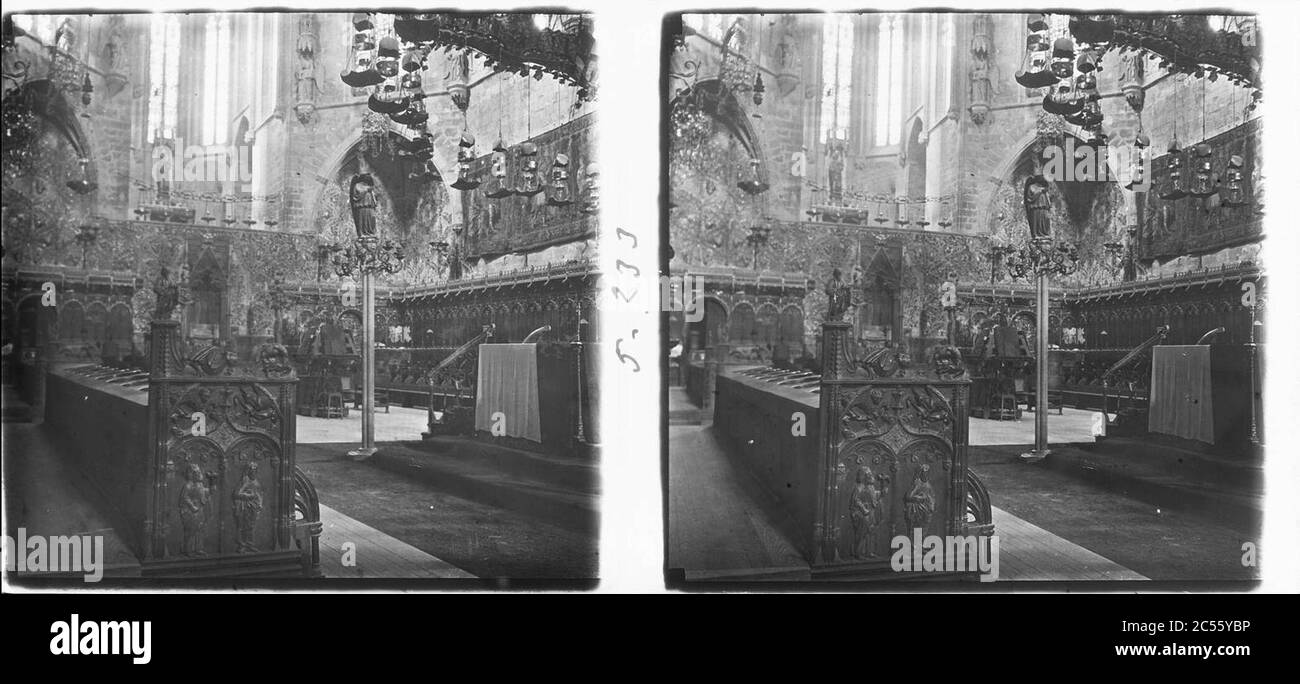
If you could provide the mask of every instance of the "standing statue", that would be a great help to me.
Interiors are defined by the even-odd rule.
[[[858,470],[856,477],[856,484],[850,499],[850,510],[849,514],[854,533],[854,542],[852,557],[858,559],[869,557],[875,557],[877,553],[874,532],[882,517],[880,509],[881,499],[880,492],[875,485],[871,468],[863,467]]]
[[[296,102],[294,108],[295,113],[299,121],[305,125],[311,121],[315,110],[315,98],[319,88],[316,75],[316,68],[314,60],[306,54],[300,53],[298,66],[295,73],[295,92]]]
[[[352,177],[349,199],[354,224],[358,238],[375,237],[377,233],[375,215],[377,201],[374,189],[374,179],[369,173],[360,173]]]
[[[1024,187],[1023,197],[1025,213],[1032,238],[1051,238],[1050,217],[1051,205],[1047,180],[1041,174],[1036,174],[1026,179]]]
[[[167,320],[171,318],[175,310],[181,303],[181,296],[180,283],[172,277],[170,269],[163,265],[153,287],[156,298],[156,303],[154,315],[154,320]]]
[[[833,204],[842,204],[843,198],[843,178],[845,167],[845,146],[843,141],[833,140],[828,144],[828,179],[829,201]]]
[[[232,494],[233,512],[236,527],[235,536],[237,553],[257,551],[253,538],[257,521],[263,508],[263,498],[262,489],[257,477],[258,466],[256,461],[249,461],[244,469],[240,483]]]
[[[182,535],[181,554],[187,556],[205,555],[203,548],[203,534],[207,519],[207,507],[209,500],[209,489],[199,465],[191,463],[186,473],[186,484],[182,487],[179,499],[179,515],[182,525]]]
[[[905,516],[907,521],[908,529],[919,529],[924,530],[928,525],[934,512],[935,502],[933,489],[928,480],[929,465],[922,465],[915,473],[913,484],[905,500]]]
[[[835,268],[832,273],[832,277],[825,288],[828,299],[826,320],[837,322],[841,321],[851,305],[851,286],[844,280],[840,268]]]

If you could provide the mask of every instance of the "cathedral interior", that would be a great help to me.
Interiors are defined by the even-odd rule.
[[[684,14],[666,21],[667,255],[674,298],[665,317],[668,397],[668,569],[679,581],[889,578],[889,540],[904,533],[1000,535],[1003,580],[1243,580],[1259,576],[1240,551],[1258,542],[1263,488],[1262,362],[1268,286],[1261,253],[1264,207],[1259,30],[1254,16],[868,12],[819,14]]]
[[[3,40],[3,370],[7,528],[49,535],[109,529],[110,574],[149,577],[236,576],[592,578],[596,569],[598,315],[593,305],[600,274],[595,247],[600,190],[595,137],[597,68],[590,16],[582,14],[207,13],[5,15]],[[356,550],[350,566],[336,548],[347,541]]]

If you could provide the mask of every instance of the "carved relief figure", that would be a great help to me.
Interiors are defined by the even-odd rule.
[[[377,199],[373,188],[374,182],[373,178],[370,174],[362,173],[353,176],[349,195],[349,199],[356,233],[358,237],[370,237],[377,236],[375,214],[377,206]]]
[[[908,529],[925,529],[928,525],[935,510],[935,500],[933,488],[928,481],[929,465],[922,465],[915,474],[912,486],[905,500],[905,516],[907,520]]]
[[[880,492],[876,487],[871,469],[865,466],[858,469],[856,483],[850,499],[850,519],[854,533],[853,558],[857,559],[876,556],[877,552],[874,532],[881,520],[882,514],[880,510],[881,500]]]
[[[235,352],[226,349],[224,341],[219,339],[213,343],[197,350],[186,359],[186,365],[197,373],[204,375],[216,375],[224,371],[229,374],[237,362],[237,356]]]
[[[262,489],[257,477],[258,466],[256,461],[248,462],[244,468],[240,483],[232,494],[235,529],[236,553],[251,552],[257,551],[253,538],[256,524],[263,507],[263,498]]]
[[[182,526],[182,535],[181,554],[187,556],[205,555],[203,548],[203,534],[207,521],[207,507],[210,499],[209,490],[199,464],[190,464],[186,472],[186,484],[182,487],[179,499],[179,514]]]

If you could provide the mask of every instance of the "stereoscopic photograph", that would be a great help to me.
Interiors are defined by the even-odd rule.
[[[1116,582],[1138,590],[1155,582],[1251,582],[1259,578],[1265,432],[1261,399],[1269,283],[1262,258],[1266,174],[1261,146],[1261,25],[1251,15],[865,12],[809,14],[687,13],[666,18],[664,48],[668,311],[665,317],[667,576],[669,583],[783,581]]]
[[[317,587],[334,580],[576,580],[592,583],[598,575],[599,443],[595,249],[602,187],[596,153],[597,62],[590,15],[582,14],[405,12],[231,12],[5,15],[3,29],[3,412],[6,570],[12,584],[53,577],[72,587],[102,581],[288,578]]]

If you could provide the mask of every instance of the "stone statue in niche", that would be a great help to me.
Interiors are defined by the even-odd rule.
[[[1032,238],[1051,238],[1050,217],[1051,205],[1047,180],[1041,175],[1036,174],[1026,179],[1023,193],[1024,209]]]
[[[315,61],[307,56],[300,54],[297,68],[295,74],[295,90],[296,102],[294,108],[295,114],[300,123],[306,124],[312,121],[315,111],[314,99],[319,88],[316,73]]]
[[[924,530],[929,524],[935,508],[935,499],[932,485],[928,481],[929,465],[921,465],[915,473],[911,488],[905,499],[904,512],[909,530],[918,529]]]
[[[882,513],[880,509],[882,497],[880,491],[876,486],[872,470],[864,465],[857,471],[855,487],[850,498],[850,510],[849,514],[854,534],[852,558],[859,559],[877,556],[876,541],[874,533],[882,518]]]
[[[207,521],[207,509],[210,498],[210,491],[199,465],[191,463],[185,474],[186,481],[181,490],[179,501],[179,515],[182,526],[181,554],[187,556],[197,556],[206,555],[203,546],[203,534]]]
[[[128,69],[126,55],[127,46],[124,36],[124,18],[120,15],[115,15],[110,18],[105,30],[101,51],[103,70],[104,90],[107,97],[111,98],[123,90],[129,79],[125,74]]]
[[[851,306],[851,286],[844,280],[841,269],[835,268],[832,273],[832,277],[825,287],[825,291],[828,299],[826,320],[836,322],[842,321],[844,315]]]
[[[1129,51],[1122,54],[1121,58],[1122,66],[1119,81],[1121,89],[1126,101],[1135,112],[1141,113],[1144,106],[1145,93],[1144,86],[1144,76],[1145,60],[1143,54],[1135,51]]]
[[[377,201],[374,189],[374,178],[367,172],[353,175],[349,195],[349,200],[354,224],[358,238],[376,237],[377,233],[375,215],[377,207]]]
[[[980,125],[987,120],[993,95],[993,84],[991,57],[991,44],[989,18],[987,14],[976,14],[972,26],[970,81],[970,104],[968,108],[973,122]]]
[[[781,97],[787,96],[797,88],[800,80],[800,63],[798,51],[798,45],[799,39],[794,15],[783,15],[780,21],[780,36],[774,47],[774,56],[777,88]]]
[[[240,483],[232,494],[233,512],[236,527],[235,532],[236,552],[240,553],[257,551],[253,538],[256,525],[263,507],[263,495],[261,485],[257,478],[258,466],[256,461],[250,461],[244,467]]]

